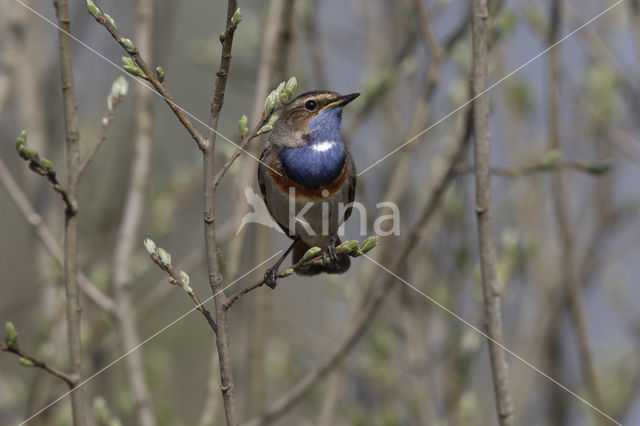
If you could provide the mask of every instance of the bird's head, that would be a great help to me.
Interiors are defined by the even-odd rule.
[[[280,117],[276,122],[270,139],[281,145],[292,147],[298,145],[309,138],[327,139],[327,135],[339,135],[342,112],[343,107],[359,96],[359,93],[344,95],[331,91],[311,91],[300,95],[286,104],[280,112]]]

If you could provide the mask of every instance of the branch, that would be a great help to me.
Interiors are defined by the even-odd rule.
[[[549,171],[568,170],[574,170],[583,172],[590,175],[599,176],[608,172],[611,168],[611,162],[595,163],[591,163],[579,161],[569,162],[558,162],[555,160],[552,162],[543,161],[539,163],[525,166],[518,168],[490,167],[490,174],[509,179],[515,179],[530,175]],[[473,173],[475,169],[475,165],[461,165],[456,166],[456,174],[466,174]]]
[[[228,426],[235,426],[239,424],[234,393],[234,386],[229,345],[228,320],[227,312],[222,305],[224,297],[223,280],[220,270],[214,217],[215,198],[214,177],[214,153],[219,115],[223,105],[226,85],[231,62],[231,55],[234,33],[242,17],[238,8],[237,0],[228,0],[225,30],[220,37],[222,44],[222,50],[219,69],[216,75],[215,89],[211,104],[211,114],[209,135],[205,145],[202,150],[204,169],[204,232],[209,283],[214,296],[221,294],[223,297],[214,297],[215,313],[215,322],[218,326],[216,334],[216,345],[219,359],[221,389],[225,410],[226,422]]]
[[[498,420],[501,426],[514,425],[512,399],[509,385],[508,366],[504,350],[494,342],[503,342],[502,321],[500,303],[500,291],[496,277],[496,256],[493,238],[491,211],[490,162],[490,139],[488,126],[489,100],[487,96],[482,96],[487,86],[487,27],[488,13],[486,0],[473,0],[472,38],[473,50],[472,92],[474,102],[473,131],[475,143],[476,183],[476,210],[478,226],[478,237],[484,298],[485,324],[487,335],[493,339],[489,341],[489,347]]]
[[[112,287],[117,309],[117,319],[123,352],[139,346],[141,340],[134,312],[132,267],[139,227],[145,210],[144,203],[151,162],[153,118],[151,92],[141,85],[136,85],[134,93],[134,152],[130,167],[130,174],[122,216],[113,253],[112,272]],[[138,350],[130,353],[124,361],[126,374],[136,412],[137,424],[141,426],[155,426],[156,422],[151,394],[145,379],[145,365],[142,351]],[[136,19],[135,29],[136,39],[143,50],[152,52],[152,21],[153,11],[151,0],[137,0],[135,13]],[[118,93],[111,93],[110,100],[119,99]],[[103,136],[105,133],[103,124]]]
[[[138,50],[129,39],[123,37],[115,26],[111,18],[105,14],[96,6],[92,0],[87,0],[88,9],[90,14],[95,18],[98,23],[105,27],[112,36],[128,53],[137,67],[130,67],[125,64],[125,69],[132,74],[145,80],[152,84],[158,94],[162,97],[197,144],[200,150],[204,150],[207,142],[181,108],[174,102],[172,97],[166,89],[164,82],[164,71],[160,68],[153,72],[146,63]]]
[[[552,188],[557,228],[562,248],[562,260],[561,269],[565,272],[564,283],[569,312],[574,328],[578,342],[582,371],[587,388],[595,405],[602,409],[602,398],[597,381],[596,372],[593,361],[582,303],[581,286],[575,250],[575,240],[569,215],[566,184],[562,170],[555,170]],[[549,149],[560,151],[560,101],[559,97],[561,73],[559,64],[560,46],[550,51],[548,66],[549,78],[548,91]],[[554,43],[559,35],[562,17],[562,8],[559,0],[551,0],[551,13],[548,37],[548,44]]]
[[[174,285],[177,285],[187,292],[193,301],[197,310],[203,314],[213,331],[218,334],[218,327],[211,314],[202,304],[194,290],[189,286],[189,276],[185,271],[176,272],[171,262],[171,255],[164,249],[157,247],[151,236],[149,235],[144,239],[144,244],[151,258],[161,269],[169,274],[169,282]]]
[[[34,358],[21,350],[17,344],[15,346],[0,342],[0,350],[14,354],[20,358],[20,364],[27,367],[39,368],[62,380],[72,389],[77,385],[78,379],[47,364]]]
[[[81,307],[79,298],[78,283],[77,209],[76,204],[77,187],[79,176],[79,153],[80,149],[73,76],[70,31],[70,21],[67,0],[57,0],[54,4],[58,18],[60,53],[61,76],[66,136],[67,181],[66,194],[69,200],[65,212],[64,278],[66,299],[66,312],[71,375],[81,377],[82,351],[80,321]],[[83,390],[77,390],[71,393],[71,401],[74,426],[86,426],[84,395]]]
[[[127,84],[123,77],[119,77],[112,87],[112,91],[108,98],[109,102],[109,111],[107,116],[102,118],[101,125],[101,133],[96,144],[80,166],[79,174],[82,175],[88,165],[93,159],[102,144],[106,139],[108,131],[115,119],[115,113],[118,106],[124,99],[127,89]],[[116,94],[114,88],[118,86],[121,86]]]
[[[323,265],[329,260],[319,247],[311,247],[301,259],[289,268],[280,271],[276,274],[276,278],[283,278],[292,275],[294,271],[303,266]],[[358,242],[354,240],[347,241],[336,247],[336,252],[346,254],[352,257],[357,257],[362,255],[374,248],[377,244],[377,237],[369,237],[363,241],[362,245],[358,248]],[[240,290],[225,299],[223,307],[228,310],[232,304],[236,302],[242,296],[264,285],[265,283],[264,278],[255,283]]]

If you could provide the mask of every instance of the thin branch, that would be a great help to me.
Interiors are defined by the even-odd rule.
[[[112,107],[107,116],[102,119],[101,126],[101,132],[99,137],[96,143],[90,152],[80,166],[79,174],[82,175],[85,170],[90,163],[93,159],[97,152],[100,148],[107,137],[108,132],[115,119],[115,114],[117,107],[121,102],[124,98],[124,96],[120,96],[113,99]]]
[[[486,332],[492,340],[488,341],[492,371],[497,412],[500,426],[514,425],[512,399],[509,384],[508,366],[504,349],[493,342],[503,343],[502,319],[500,303],[500,292],[496,276],[496,256],[493,237],[491,210],[490,155],[490,139],[488,126],[489,100],[488,96],[477,96],[486,90],[488,69],[487,46],[488,9],[486,0],[473,0],[472,36],[473,52],[472,93],[474,110],[473,125],[476,171],[476,210],[478,226],[478,238],[483,288]]]
[[[122,36],[118,30],[104,14],[99,8],[98,14],[95,18],[98,23],[105,27],[112,36],[127,52],[131,57],[142,73],[139,77],[149,82],[162,97],[185,128],[196,142],[200,150],[204,150],[207,142],[181,108],[176,104],[166,88],[164,83],[157,78],[155,73],[147,64],[136,47],[131,48],[126,44],[127,39]]]
[[[50,366],[44,362],[36,359],[21,350],[18,345],[12,346],[7,345],[6,343],[0,342],[0,350],[14,354],[21,358],[29,361],[31,365],[24,365],[29,367],[39,368],[64,381],[68,385],[70,389],[73,389],[78,382],[77,376],[75,377],[62,371]]]
[[[603,408],[601,395],[597,381],[582,304],[581,286],[575,250],[575,240],[569,216],[566,185],[562,169],[554,172],[552,188],[557,228],[562,248],[562,264],[561,269],[565,272],[564,281],[565,294],[567,299],[569,312],[577,338],[582,370],[586,386],[591,396],[593,404],[600,408]],[[560,151],[561,146],[560,123],[560,83],[561,73],[559,63],[560,48],[557,47],[549,52],[548,112],[549,128],[549,149]],[[554,43],[558,37],[561,26],[562,12],[562,7],[559,0],[551,0],[551,14],[548,38],[548,44]]]
[[[151,259],[163,270],[168,273],[170,277],[169,282],[174,285],[177,285],[187,292],[193,301],[197,310],[202,313],[213,331],[217,334],[218,330],[217,325],[210,312],[203,305],[195,292],[180,274],[176,272],[175,268],[171,264],[164,263],[158,255],[157,253],[150,253]]]
[[[73,77],[70,31],[70,21],[67,0],[57,0],[54,4],[57,14],[59,27],[60,61],[66,137],[67,183],[66,193],[69,199],[68,205],[65,211],[64,279],[65,286],[68,339],[70,362],[70,371],[73,376],[81,377],[82,351],[80,320],[81,309],[78,287],[78,264],[77,207],[76,198],[79,175],[79,155],[80,151]],[[77,390],[71,393],[71,401],[74,426],[82,426],[86,425],[84,394],[83,390]]]
[[[237,0],[228,0],[225,30],[221,37],[222,49],[219,68],[216,74],[215,88],[211,103],[210,131],[205,145],[202,150],[204,169],[204,232],[206,247],[206,256],[211,290],[214,295],[222,294],[222,297],[214,297],[215,313],[215,322],[218,326],[216,334],[216,342],[220,371],[221,390],[223,398],[227,426],[235,426],[239,424],[239,420],[236,409],[234,382],[232,373],[231,356],[229,345],[229,338],[227,310],[222,306],[224,298],[223,279],[220,271],[214,216],[215,199],[214,180],[214,153],[219,116],[223,105],[227,79],[231,63],[231,56],[234,33],[241,17]]]
[[[490,174],[509,179],[515,179],[535,174],[549,171],[566,170],[573,170],[583,172],[590,175],[598,176],[611,170],[611,162],[597,163],[590,163],[578,161],[568,162],[542,162],[517,168],[494,167],[490,167]],[[461,164],[456,167],[456,174],[468,174],[474,172],[476,166],[470,165],[465,165]]]
[[[134,123],[135,127],[133,140],[134,152],[130,167],[130,175],[122,217],[113,254],[112,271],[112,285],[117,311],[117,319],[123,352],[139,346],[141,340],[134,312],[132,289],[133,280],[131,271],[134,264],[133,259],[138,238],[140,223],[143,217],[145,196],[149,175],[151,160],[153,117],[151,100],[152,93],[141,85],[136,85],[134,93]],[[155,426],[154,409],[150,392],[146,383],[143,353],[140,349],[131,353],[124,359],[127,379],[135,405],[137,424],[141,426]],[[153,13],[152,0],[136,0],[136,41],[145,52],[152,52],[152,29]],[[107,133],[103,124],[103,136]]]

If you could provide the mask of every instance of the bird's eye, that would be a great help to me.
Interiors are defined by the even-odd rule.
[[[315,110],[317,106],[317,102],[313,100],[308,100],[304,105],[307,110],[311,111]]]

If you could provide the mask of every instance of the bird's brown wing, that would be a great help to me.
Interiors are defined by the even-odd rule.
[[[258,181],[262,197],[268,210],[272,217],[281,228],[286,235],[293,239],[287,227],[277,221],[267,202],[266,197],[266,186],[265,179],[269,179],[268,174],[267,165],[275,165],[274,156],[277,155],[274,149],[269,145],[262,152],[260,157],[260,161],[258,167]]]

